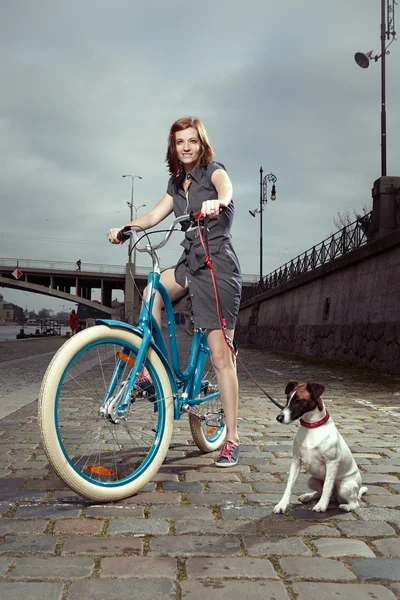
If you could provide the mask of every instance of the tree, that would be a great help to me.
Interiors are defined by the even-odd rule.
[[[50,318],[50,312],[54,312],[47,309],[43,308],[39,311],[38,315],[40,319],[46,319]]]
[[[357,213],[353,208],[353,213],[352,215],[347,207],[342,213],[340,212],[337,213],[336,217],[333,217],[333,221],[335,226],[337,230],[340,230],[357,220],[361,221],[366,215],[370,213],[371,209],[365,203],[362,209],[363,214]]]

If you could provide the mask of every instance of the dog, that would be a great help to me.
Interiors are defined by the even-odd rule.
[[[332,495],[334,492],[339,502],[339,508],[344,511],[349,512],[359,507],[359,500],[368,488],[362,485],[360,472],[347,444],[339,432],[324,405],[321,396],[325,389],[323,385],[314,382],[302,383],[295,381],[290,381],[285,388],[287,403],[277,417],[278,422],[288,424],[300,418],[300,426],[294,439],[293,454],[287,485],[281,500],[274,508],[274,513],[284,513],[289,505],[291,494],[302,465],[311,475],[308,481],[308,486],[312,491],[299,496],[299,502],[306,503],[319,499],[317,504],[313,507],[313,511],[322,512],[326,511]]]

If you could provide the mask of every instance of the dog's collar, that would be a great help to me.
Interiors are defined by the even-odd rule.
[[[300,420],[300,424],[305,427],[308,428],[317,428],[323,425],[327,422],[330,417],[328,411],[326,411],[326,415],[320,420],[315,422],[307,422],[301,419]]]

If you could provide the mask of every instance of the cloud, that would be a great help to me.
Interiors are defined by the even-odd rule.
[[[135,205],[153,206],[165,193],[168,176],[164,161],[169,127],[177,117],[194,113],[204,120],[218,159],[226,165],[234,185],[237,216],[232,230],[244,273],[258,273],[258,221],[247,212],[259,205],[259,166],[277,176],[277,201],[268,203],[263,214],[265,272],[270,271],[323,239],[333,231],[333,216],[347,208],[359,210],[370,201],[371,184],[380,174],[380,62],[371,64],[369,70],[360,70],[352,59],[355,51],[379,50],[380,10],[374,0],[341,0],[323,5],[315,0],[304,3],[283,3],[265,1],[207,0],[190,7],[181,0],[134,3],[123,0],[58,3],[49,0],[33,3],[16,0],[0,8],[0,37],[2,94],[0,98],[0,156],[1,198],[0,256],[123,264],[126,259],[126,248],[111,247],[106,240],[106,230],[124,224],[129,218],[130,180],[122,179],[124,173],[142,175],[142,181],[135,180]],[[395,110],[400,94],[399,68],[400,48],[393,44],[387,60],[388,173],[399,164],[400,152],[396,143],[400,128],[400,117]],[[162,265],[173,265],[180,251],[178,237],[162,252]],[[42,297],[35,301],[41,306],[50,302]]]

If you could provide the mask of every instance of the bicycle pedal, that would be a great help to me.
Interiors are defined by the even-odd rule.
[[[209,427],[215,427],[219,428],[224,427],[226,422],[225,420],[225,416],[223,413],[217,412],[219,413],[209,413],[204,416],[205,424]]]

